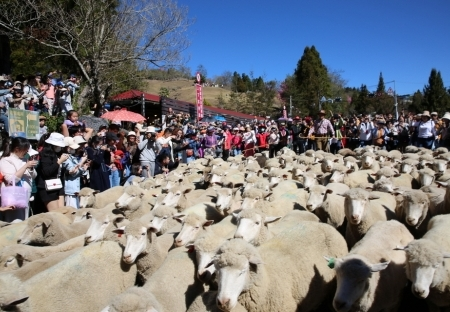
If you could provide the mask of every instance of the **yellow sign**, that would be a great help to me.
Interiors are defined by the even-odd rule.
[[[38,138],[39,130],[39,113],[32,111],[11,108],[8,110],[9,122],[9,136],[18,136],[25,137],[28,139],[36,140]]]

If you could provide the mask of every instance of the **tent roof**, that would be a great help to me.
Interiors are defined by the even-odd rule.
[[[147,93],[137,90],[130,90],[125,92],[124,92],[115,96],[111,99],[112,102],[117,101],[129,100],[136,99],[141,99],[143,93],[145,101],[159,102],[161,98],[157,95],[155,95]]]

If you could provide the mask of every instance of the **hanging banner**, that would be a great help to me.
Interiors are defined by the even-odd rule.
[[[39,113],[37,112],[25,110],[11,108],[8,110],[9,120],[9,135],[14,137],[18,136],[33,140],[39,140]]]
[[[204,116],[203,111],[203,99],[201,81],[201,77],[200,73],[197,73],[196,78],[197,78],[196,91],[196,95],[197,115],[197,120],[201,120],[203,117]]]

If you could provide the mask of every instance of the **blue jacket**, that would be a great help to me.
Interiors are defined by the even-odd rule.
[[[79,168],[75,173],[71,174],[69,174],[69,170],[70,172],[75,166],[79,164],[79,162],[77,158],[71,155],[70,155],[68,159],[62,164],[62,167],[66,169],[64,177],[65,183],[64,187],[65,191],[65,195],[74,195],[80,191],[80,177],[86,173],[82,168]]]

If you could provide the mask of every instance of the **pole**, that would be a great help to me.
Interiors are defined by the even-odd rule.
[[[145,100],[144,93],[142,93],[142,116],[145,117]]]
[[[292,112],[292,107],[293,109],[292,104],[292,96],[290,96],[290,113],[289,114],[291,118],[293,117]]]
[[[397,121],[399,117],[398,112],[397,94],[396,94],[395,79],[394,81],[394,91],[395,111],[396,119]]]

